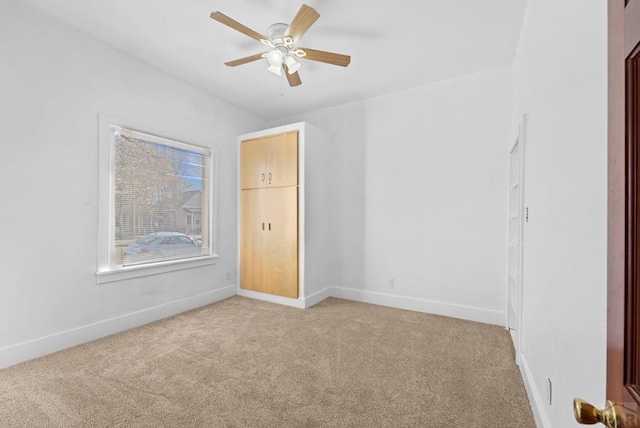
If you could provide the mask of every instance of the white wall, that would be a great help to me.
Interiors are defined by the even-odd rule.
[[[332,243],[338,274],[334,279],[337,290],[333,295],[501,324],[505,322],[505,302],[507,207],[507,163],[511,124],[512,80],[511,67],[504,67],[435,84],[271,122],[273,126],[304,119],[331,136],[330,169]],[[395,288],[388,287],[389,279],[395,279]]]
[[[0,1],[0,178],[3,200],[0,220],[3,242],[0,248],[0,367],[207,302],[225,295],[235,294],[236,250],[236,135],[264,126],[264,122],[201,91],[63,26],[16,2]],[[217,145],[219,150],[218,251],[220,257],[217,265],[96,286],[98,113],[142,124],[152,133],[204,146]],[[230,280],[224,279],[227,272],[233,273]]]
[[[529,208],[529,221],[525,227],[524,248],[523,368],[528,379],[543,422],[548,427],[578,426],[572,415],[572,399],[582,397],[599,406],[604,405],[606,348],[606,307],[607,129],[607,3],[599,0],[530,0],[514,66],[514,118],[519,119],[523,113],[528,113],[527,152],[525,203]],[[553,382],[553,405],[545,404],[545,380],[548,376]]]

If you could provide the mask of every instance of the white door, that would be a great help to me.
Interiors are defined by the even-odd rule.
[[[507,326],[510,331],[516,353],[516,360],[519,364],[522,347],[521,338],[522,318],[522,285],[523,271],[522,267],[523,261],[523,236],[525,216],[524,203],[524,185],[523,180],[524,158],[523,143],[524,119],[521,131],[510,152],[509,189],[509,218],[508,241],[507,313]]]

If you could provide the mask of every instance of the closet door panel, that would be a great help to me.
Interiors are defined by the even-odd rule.
[[[265,255],[267,250],[266,245],[266,231],[267,227],[264,206],[265,193],[266,189],[255,189],[253,190],[242,190],[241,195],[240,218],[241,223],[240,234],[240,273],[241,279],[240,284],[241,288],[257,291],[266,292],[266,260]]]
[[[266,188],[267,198],[266,204],[267,216],[267,245],[266,256],[267,260],[266,287],[268,293],[294,298],[298,298],[298,200],[297,187]]]
[[[294,186],[298,184],[298,132],[290,132],[292,133],[280,134],[269,138],[267,150],[267,164],[268,168],[267,181],[267,185],[275,187],[284,186]]]
[[[241,164],[240,171],[240,189],[248,189],[265,187],[267,182],[267,154],[268,138],[262,138],[253,140],[243,141],[240,146],[240,160]]]

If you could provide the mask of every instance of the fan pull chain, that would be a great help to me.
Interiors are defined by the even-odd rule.
[[[284,74],[282,74],[281,77],[281,88],[280,95],[283,96],[284,96]],[[286,69],[285,72],[286,74]]]

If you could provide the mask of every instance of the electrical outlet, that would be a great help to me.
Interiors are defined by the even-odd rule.
[[[388,287],[390,288],[394,288],[395,284],[395,280],[393,279],[389,279],[388,283]]]
[[[226,277],[225,275],[226,280],[230,280],[231,278],[231,274],[230,272],[226,272]]]
[[[552,383],[550,378],[546,378],[546,395],[547,401],[549,405],[552,405]]]

